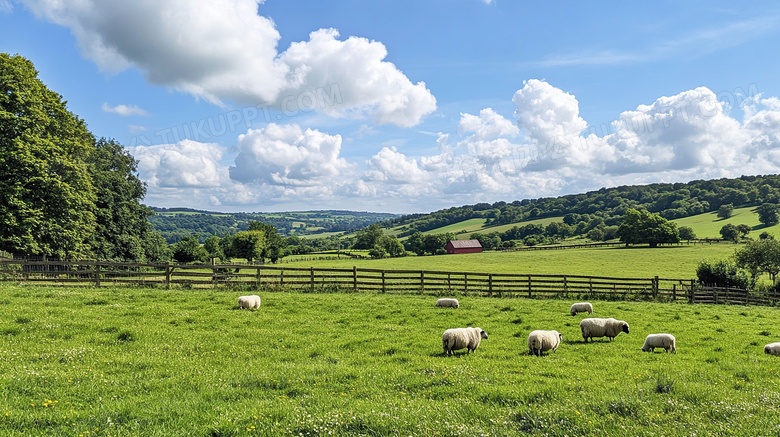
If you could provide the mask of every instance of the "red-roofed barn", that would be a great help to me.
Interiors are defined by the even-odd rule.
[[[449,254],[477,253],[482,252],[482,247],[479,241],[475,239],[470,240],[452,240],[447,243],[446,248],[446,252]]]

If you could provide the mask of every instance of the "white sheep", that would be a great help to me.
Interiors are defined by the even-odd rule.
[[[466,328],[459,328],[447,329],[442,336],[442,344],[444,352],[448,355],[452,355],[454,350],[467,349],[467,354],[471,352],[475,352],[479,346],[482,339],[488,339],[488,335],[485,331],[478,327],[468,327]]]
[[[540,330],[535,330],[530,333],[528,337],[528,346],[530,353],[537,356],[541,356],[542,352],[551,350],[555,353],[562,340],[562,334],[554,330],[550,331]]]
[[[459,303],[457,299],[453,298],[442,298],[437,300],[435,306],[438,307],[444,307],[459,308]]]
[[[674,336],[670,334],[663,333],[659,334],[649,334],[646,338],[641,350],[647,352],[647,351],[654,352],[654,348],[663,348],[667,353],[671,351],[671,352],[676,354],[676,341]]]
[[[580,322],[580,326],[583,338],[586,343],[590,337],[590,339],[600,337],[608,337],[611,342],[620,332],[629,333],[629,326],[627,322],[610,318],[585,318]]]
[[[581,302],[572,304],[570,309],[570,313],[573,317],[578,313],[582,312],[586,312],[589,314],[593,314],[593,307],[591,303],[585,302]]]
[[[242,296],[238,297],[238,305],[240,309],[255,309],[260,307],[261,303],[261,298],[256,295],[252,295],[248,296]]]
[[[765,354],[774,355],[780,355],[780,342],[774,342],[776,343],[771,343],[764,346],[764,350]]]

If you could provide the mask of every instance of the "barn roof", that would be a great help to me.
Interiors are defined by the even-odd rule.
[[[450,242],[454,248],[458,249],[473,248],[482,247],[479,241],[480,240],[472,239],[470,240],[451,240]]]

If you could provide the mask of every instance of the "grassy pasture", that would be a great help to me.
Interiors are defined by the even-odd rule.
[[[433,297],[419,295],[262,293],[263,305],[258,311],[235,310],[237,291],[221,290],[94,289],[1,285],[0,304],[0,435],[92,436],[397,435],[433,436],[600,435],[780,435],[780,358],[763,355],[763,345],[780,339],[777,308],[595,301],[595,316],[611,316],[630,322],[631,334],[621,334],[612,342],[582,343],[577,323],[585,316],[568,316],[569,301],[462,297],[460,310],[433,308]],[[444,357],[441,350],[441,334],[446,327],[480,326],[490,334],[475,354]],[[558,329],[565,339],[557,353],[538,358],[527,354],[526,338],[532,329]],[[645,334],[668,331],[677,337],[678,354],[640,352]]]
[[[730,257],[739,245],[728,243],[697,245],[664,246],[656,248],[640,247],[615,247],[528,251],[513,251],[503,252],[489,251],[473,254],[427,256],[423,257],[414,256],[373,260],[369,259],[363,260],[349,259],[313,261],[291,264],[295,267],[318,267],[349,268],[356,266],[360,268],[425,270],[463,272],[558,274],[622,277],[636,277],[649,278],[654,276],[679,279],[694,278],[697,264],[702,259],[720,259]]]

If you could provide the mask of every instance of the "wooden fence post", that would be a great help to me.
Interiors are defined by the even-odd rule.
[[[566,276],[564,274],[563,279],[563,286],[564,296],[568,298],[568,285]]]
[[[170,289],[172,270],[170,263],[166,262],[166,289]]]
[[[420,286],[421,292],[423,292],[424,294],[425,286],[425,276],[424,271],[421,271],[420,274]]]
[[[357,267],[355,266],[353,266],[353,291],[357,292],[358,290],[358,284]]]
[[[656,276],[652,279],[652,295],[654,300],[658,299],[657,298],[659,287],[659,278],[660,277]]]
[[[468,274],[464,274],[464,294],[467,294],[468,290]]]
[[[310,282],[312,291],[314,290],[315,286],[315,278],[314,267],[310,267]]]
[[[283,286],[284,282],[284,269],[280,270],[280,277],[279,282],[280,286]]]
[[[385,272],[383,269],[381,272],[382,290],[383,293],[386,293],[386,285]]]
[[[528,298],[531,298],[532,296],[532,279],[531,275],[529,275],[527,276],[528,280],[528,284],[527,288],[528,294]]]
[[[491,274],[488,275],[489,293],[492,298],[493,292],[493,275]]]

